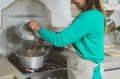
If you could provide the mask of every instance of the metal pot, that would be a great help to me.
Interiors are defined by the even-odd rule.
[[[41,68],[44,64],[44,59],[46,54],[47,55],[48,54],[48,50],[43,49],[45,48],[39,48],[41,49],[37,49],[35,55],[30,57],[26,56],[27,52],[28,54],[30,50],[31,52],[31,49],[23,50],[25,49],[18,50],[16,53],[16,55],[19,59],[19,63],[23,68],[32,69],[37,69]]]

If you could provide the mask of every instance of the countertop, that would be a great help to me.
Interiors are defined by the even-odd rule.
[[[6,57],[2,56],[0,56],[0,79],[25,79],[24,75],[17,69],[16,68],[16,67],[12,65]],[[105,55],[105,59],[103,63],[103,64],[105,71],[116,69],[120,69],[120,56],[117,57],[113,56],[109,56]],[[61,53],[65,55],[67,50],[66,50],[63,52]],[[66,61],[65,57],[64,59],[63,57],[63,61]],[[52,53],[54,53],[53,51]],[[60,50],[59,51],[60,53]]]
[[[105,60],[103,61],[108,62],[120,61],[120,56],[111,56],[105,55]]]
[[[118,56],[109,56],[105,54],[105,58],[103,64],[104,69],[105,71],[110,70],[116,69],[120,69],[120,55]],[[66,56],[67,53],[64,53],[68,50],[65,51],[61,53],[64,54]],[[69,50],[69,52],[70,52],[70,51]]]
[[[109,56],[105,55],[105,59],[103,63],[104,69],[107,70],[120,69],[120,56]]]
[[[6,57],[2,56],[0,56],[0,79],[25,79],[21,72],[20,72],[8,61]]]
[[[120,69],[120,55],[119,54],[117,55],[118,54],[115,55],[110,54],[112,55],[106,55],[105,53],[105,59],[103,63],[104,67],[105,70],[109,70]],[[118,44],[114,44],[112,45],[107,45],[107,48],[104,50],[110,50],[108,51],[112,50],[119,51],[120,49],[120,45]]]

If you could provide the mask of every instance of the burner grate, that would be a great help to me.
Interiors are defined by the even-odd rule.
[[[18,69],[24,74],[29,73],[38,72],[42,72],[43,71],[57,69],[62,68],[66,68],[66,66],[62,64],[57,62],[51,58],[48,58],[46,59],[43,67],[39,69],[26,69],[21,67],[18,62],[18,58],[15,56],[11,56],[10,58],[9,56],[9,61]]]

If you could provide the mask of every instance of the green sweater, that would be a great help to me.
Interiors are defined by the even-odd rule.
[[[60,32],[58,33],[52,32],[42,27],[38,32],[41,37],[48,42],[53,45],[57,47],[61,47],[72,44],[78,55],[83,58],[94,62],[98,64],[102,62],[104,59],[104,17],[102,13],[98,10],[97,9],[94,9],[80,13],[72,23],[66,28]]]
[[[72,23],[72,24],[67,27],[67,28],[62,31],[58,33],[55,33],[48,30],[44,28],[41,28],[38,32],[41,37],[48,42],[53,45],[57,47],[61,47],[72,44],[73,45],[75,49],[77,54],[83,58],[86,59],[90,60],[96,63],[99,63],[103,61],[104,55],[103,57],[104,53],[104,46],[103,48],[104,44],[104,17],[101,12],[95,9],[92,10],[80,13]]]

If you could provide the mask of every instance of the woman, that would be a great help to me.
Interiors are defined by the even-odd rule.
[[[75,50],[75,53],[70,53],[68,57],[68,75],[69,79],[102,79],[101,72],[100,73],[101,67],[100,65],[102,61],[103,63],[104,57],[104,31],[105,25],[104,14],[104,10],[102,7],[102,1],[100,0],[72,0],[72,1],[77,7],[81,12],[69,26],[60,32],[59,33],[55,33],[48,30],[43,27],[42,27],[35,21],[31,21],[29,24],[30,28],[35,31],[38,32],[41,37],[48,42],[53,45],[57,47],[61,47],[72,44]]]

